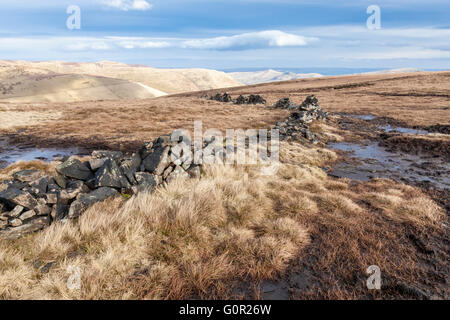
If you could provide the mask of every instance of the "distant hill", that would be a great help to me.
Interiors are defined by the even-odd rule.
[[[95,100],[137,99],[157,97],[169,94],[236,86],[243,85],[223,72],[205,69],[160,69],[144,66],[130,65],[106,61],[95,63],[73,63],[52,61],[46,62],[0,61],[0,101],[17,102],[63,102]]]
[[[247,85],[262,83],[266,83],[280,81],[285,81],[290,80],[312,78],[323,77],[323,75],[316,73],[301,73],[285,72],[268,69],[270,70],[247,72],[232,72],[227,74],[237,81],[238,81]]]
[[[299,79],[303,79],[324,77],[324,74],[316,73],[297,73],[289,71],[281,71],[270,69],[266,70],[247,71],[239,72],[229,72],[228,74],[235,80],[248,85],[273,82],[280,81],[285,81]],[[397,73],[420,72],[424,70],[412,68],[401,68],[399,69],[377,70],[366,72],[362,72],[348,73],[349,70],[343,68],[348,74],[361,75],[392,74]],[[317,68],[320,69],[326,69],[322,68]]]

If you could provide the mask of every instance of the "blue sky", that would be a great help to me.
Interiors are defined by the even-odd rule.
[[[242,68],[309,68],[314,67],[377,68],[382,69],[408,67],[427,69],[450,69],[450,0],[430,0],[426,1],[406,0],[377,1],[355,0],[332,1],[316,0],[303,1],[281,0],[118,0],[48,0],[43,3],[30,0],[0,1],[0,59],[87,61],[110,60],[136,64],[145,64],[157,67],[202,67],[219,69]],[[81,10],[81,30],[69,30],[66,26],[67,15],[66,10],[69,5],[78,5]],[[381,29],[369,30],[365,24],[370,15],[365,11],[369,5],[378,5],[381,10]]]

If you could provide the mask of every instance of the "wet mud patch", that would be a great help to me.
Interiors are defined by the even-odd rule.
[[[340,178],[348,178],[353,180],[368,181],[373,178],[382,178],[391,179],[405,183],[422,184],[430,184],[439,189],[443,189],[450,188],[450,164],[441,158],[437,158],[429,156],[411,154],[398,151],[389,151],[375,142],[367,141],[366,144],[352,143],[348,142],[334,143],[328,145],[334,150],[340,151],[350,157],[351,161],[344,161],[336,164],[328,173],[329,175]]]
[[[441,158],[448,162],[450,161],[450,136],[448,135],[435,134],[431,135],[420,135],[389,133],[382,133],[380,136],[380,144],[390,151],[395,152],[400,151],[406,153],[406,152],[416,154],[425,154],[430,155],[435,158]]]

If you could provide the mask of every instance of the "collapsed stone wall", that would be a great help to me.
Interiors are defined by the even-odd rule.
[[[38,170],[24,170],[14,173],[12,181],[4,181],[0,183],[0,238],[17,238],[25,234],[42,229],[55,221],[78,218],[89,206],[120,194],[134,194],[144,191],[151,191],[158,186],[178,178],[200,177],[201,167],[193,162],[194,145],[181,136],[177,141],[173,141],[172,135],[168,134],[146,143],[134,154],[127,156],[119,151],[94,151],[88,160],[82,161],[75,157],[70,157],[58,165],[53,176],[46,175]],[[279,130],[281,139],[296,140],[301,136],[315,144],[317,137],[309,129],[309,123],[314,120],[326,119],[327,115],[321,110],[315,97],[310,95],[299,107],[284,97],[274,106],[295,111],[284,121],[277,123],[273,128]],[[204,141],[203,147],[215,141]],[[180,148],[180,142],[189,149]]]
[[[75,157],[71,157],[57,166],[55,176],[45,175],[38,170],[23,170],[15,173],[12,181],[5,181],[0,184],[0,238],[16,238],[28,233],[42,229],[54,221],[77,218],[82,212],[95,203],[120,194],[133,194],[143,191],[151,191],[160,184],[170,181],[179,177],[200,177],[200,166],[192,163],[192,158],[184,156],[182,148],[176,147],[181,141],[171,142],[171,135],[164,135],[151,142],[146,143],[135,153],[128,157],[117,151],[94,151],[90,159],[86,161],[82,161]]]
[[[291,102],[289,98],[282,98],[276,103],[274,107],[280,109],[285,109],[293,111],[289,117],[283,121],[277,123],[273,128],[279,130],[280,139],[285,140],[298,140],[303,138],[310,142],[315,144],[319,142],[317,135],[310,130],[310,123],[315,120],[326,120],[328,117],[327,113],[323,111],[319,105],[318,100],[314,95],[310,95],[299,105]]]
[[[266,104],[266,100],[261,96],[257,94],[252,94],[248,96],[241,95],[235,99],[232,98],[229,94],[225,92],[226,93],[220,94],[222,93],[218,93],[215,95],[211,96],[205,95],[204,98],[215,101],[228,103],[231,102],[238,105],[251,104]]]

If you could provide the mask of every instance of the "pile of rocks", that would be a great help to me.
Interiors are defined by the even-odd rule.
[[[256,94],[256,95],[252,94],[248,96],[241,95],[235,100],[233,100],[231,96],[227,93],[226,92],[222,94],[218,93],[217,94],[210,97],[210,96],[206,95],[205,98],[216,101],[223,102],[233,102],[233,103],[238,105],[251,104],[266,104],[266,100],[261,96]]]
[[[317,135],[310,130],[309,125],[313,120],[322,120],[327,119],[327,113],[321,109],[318,103],[318,99],[313,95],[307,97],[301,105],[297,105],[291,102],[289,98],[281,98],[275,105],[276,108],[288,109],[294,111],[286,120],[277,123],[274,127],[274,129],[279,129],[280,139],[285,140],[296,140],[305,139],[312,143],[316,144],[319,141]]]
[[[0,238],[17,238],[25,234],[39,230],[58,220],[77,218],[82,212],[95,203],[120,194],[134,194],[141,191],[152,191],[156,186],[179,177],[200,177],[200,166],[192,164],[192,157],[184,155],[178,144],[184,140],[175,142],[171,141],[171,135],[164,135],[152,142],[145,143],[135,154],[126,157],[122,152],[110,151],[94,151],[90,159],[86,161],[81,161],[75,157],[71,157],[57,166],[55,175],[49,176],[38,170],[25,170],[15,173],[13,181],[3,181],[0,185]]]

